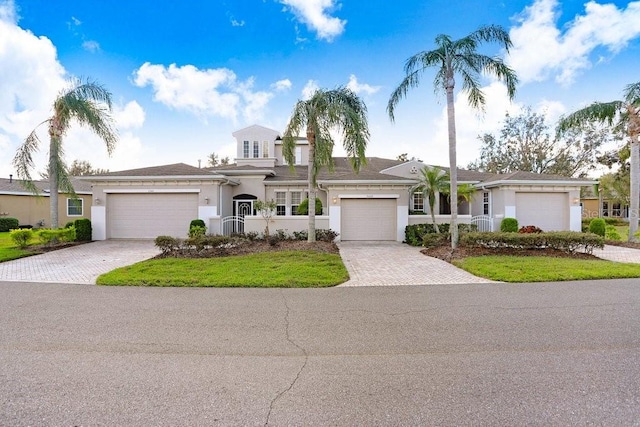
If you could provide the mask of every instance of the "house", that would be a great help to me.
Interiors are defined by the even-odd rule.
[[[596,189],[592,187],[588,187],[583,189],[581,197],[581,204],[583,208],[582,214],[584,219],[591,218],[597,218],[601,217],[608,218],[612,218],[629,219],[629,208],[628,204],[622,203],[618,200],[614,200],[604,197],[600,194],[598,194]]]
[[[37,195],[25,188],[20,180],[14,179],[11,174],[9,179],[0,179],[0,216],[17,218],[21,225],[31,225],[37,228],[50,227],[50,206],[49,199],[50,195],[49,182],[45,180],[33,181],[39,191]],[[79,218],[90,218],[92,199],[92,191],[89,183],[72,178],[72,184],[76,192],[77,198],[60,192],[58,196],[59,202],[58,218],[60,226]]]
[[[233,132],[237,145],[236,164],[207,168],[199,168],[181,163],[82,177],[92,184],[94,202],[91,214],[95,239],[124,238],[153,238],[159,235],[185,236],[191,220],[199,218],[205,221],[209,233],[227,234],[233,232],[264,231],[265,222],[255,208],[256,200],[275,200],[277,208],[270,225],[271,230],[301,231],[307,229],[308,217],[297,214],[297,207],[307,196],[308,143],[303,137],[297,140],[294,166],[285,164],[282,151],[282,141],[278,131],[255,125]],[[409,224],[430,222],[429,207],[420,194],[410,194],[410,188],[416,183],[419,170],[427,165],[419,161],[403,161],[371,157],[358,173],[354,172],[346,158],[336,158],[333,171],[322,168],[317,179],[319,190],[317,196],[322,202],[322,214],[316,217],[316,228],[338,231],[340,240],[380,240],[403,241],[405,227]],[[521,225],[535,225],[545,230],[581,230],[580,188],[595,184],[588,180],[521,172],[499,175],[458,169],[458,181],[472,185],[478,190],[472,202],[459,202],[459,220],[463,223],[477,222],[487,229],[497,229],[503,217],[516,217]],[[450,202],[441,194],[436,204],[436,221],[449,222]]]

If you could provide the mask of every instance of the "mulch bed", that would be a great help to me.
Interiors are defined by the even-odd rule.
[[[477,248],[459,247],[453,251],[450,246],[439,246],[431,248],[425,248],[421,250],[423,254],[449,262],[453,260],[459,260],[467,257],[486,256],[496,255],[503,256],[542,256],[560,258],[589,259],[599,259],[593,255],[577,252],[571,253],[550,249],[528,249],[530,250],[507,248],[498,248],[494,249],[486,248]]]
[[[243,242],[226,247],[212,248],[206,248],[200,251],[180,249],[175,251],[170,254],[160,254],[155,257],[157,259],[170,257],[181,258],[210,258],[250,254],[266,252],[285,251],[314,251],[320,253],[325,253],[338,254],[339,250],[336,244],[327,242],[319,241],[311,243],[306,241],[290,240],[285,240],[279,241],[273,245],[266,241],[258,240],[248,242]]]

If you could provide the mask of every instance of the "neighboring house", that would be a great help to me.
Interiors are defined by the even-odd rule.
[[[39,191],[38,195],[26,189],[20,180],[15,179],[10,175],[10,179],[0,179],[0,216],[13,217],[19,220],[20,225],[30,225],[37,228],[47,227],[51,225],[50,219],[49,184],[47,180],[33,181]],[[59,193],[59,209],[58,213],[59,223],[62,227],[68,222],[80,218],[90,218],[90,210],[92,198],[92,192],[90,184],[85,181],[80,181],[74,178],[72,182],[76,191],[77,199],[67,194]]]
[[[255,200],[275,200],[277,208],[270,226],[271,230],[301,231],[307,229],[308,217],[296,214],[296,208],[307,196],[308,143],[303,137],[298,140],[293,168],[284,163],[279,132],[256,125],[232,133],[238,142],[236,164],[203,169],[183,164],[167,165],[82,177],[92,183],[94,202],[91,215],[95,239],[122,238],[153,238],[159,235],[185,236],[191,219],[204,219],[210,233],[227,234],[233,232],[264,231],[264,220],[255,210]],[[323,206],[323,214],[316,217],[316,228],[338,231],[340,240],[380,240],[403,241],[405,227],[410,224],[431,222],[428,205],[421,194],[410,194],[409,190],[416,182],[418,171],[426,165],[419,161],[407,162],[371,157],[358,174],[353,171],[347,158],[336,158],[333,172],[323,168],[318,174],[319,196]],[[588,180],[519,172],[503,175],[490,174],[459,169],[458,182],[473,184],[477,189],[476,197],[469,203],[459,203],[459,220],[464,223],[476,222],[486,228],[497,229],[503,217],[516,217],[521,225],[535,225],[545,230],[581,230],[580,188],[595,184]],[[436,219],[440,223],[449,221],[450,206],[447,198],[441,194],[436,204]]]
[[[603,217],[628,219],[629,211],[629,206],[619,201],[604,198],[600,199],[599,195],[595,192],[593,187],[583,189],[581,200],[581,204],[583,208],[583,218],[594,218]]]

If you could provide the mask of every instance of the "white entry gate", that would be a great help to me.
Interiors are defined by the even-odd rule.
[[[471,224],[476,225],[479,232],[493,232],[493,222],[491,218],[487,215],[480,215],[478,216],[474,216],[471,220]]]

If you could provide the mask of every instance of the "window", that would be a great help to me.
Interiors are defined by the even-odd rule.
[[[269,142],[267,141],[263,141],[263,151],[262,149],[263,154],[263,158],[268,158],[269,156]]]
[[[446,194],[440,194],[439,197],[439,204],[440,208],[439,210],[439,214],[447,214],[447,215],[451,213],[451,207],[450,202]]]
[[[297,165],[301,165],[302,163],[302,147],[296,147],[295,152],[295,164]]]
[[[83,200],[81,199],[74,199],[68,198],[67,201],[67,216],[82,216],[83,214]]]
[[[483,192],[483,214],[486,215],[490,215],[490,205],[489,201],[490,193],[488,192]]]
[[[612,217],[621,217],[621,204],[619,203],[613,203],[612,208]]]
[[[412,194],[412,210],[415,211],[424,211],[424,200],[423,193],[419,192],[417,192]]]
[[[282,216],[286,215],[286,192],[278,191],[275,192],[276,210],[276,215],[278,216]]]
[[[295,192],[291,192],[291,215],[297,215],[297,211],[298,207],[299,206],[302,199],[302,192],[300,191],[293,191]]]
[[[253,144],[253,158],[258,158],[259,156],[259,143],[258,141],[254,141]]]
[[[243,141],[243,158],[249,158],[249,141]]]
[[[608,217],[609,215],[609,205],[607,201],[604,201],[602,204],[602,214],[604,217]]]

